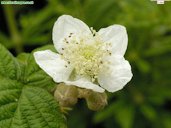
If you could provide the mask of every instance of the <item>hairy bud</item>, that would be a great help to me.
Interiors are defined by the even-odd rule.
[[[78,100],[78,92],[77,87],[73,86],[69,86],[62,83],[58,85],[54,93],[54,95],[55,99],[59,102],[60,106],[65,107],[70,107],[76,104]]]
[[[85,98],[89,109],[92,110],[97,111],[103,109],[107,104],[107,97],[106,93],[100,93],[89,90],[89,93],[86,94],[84,98]]]

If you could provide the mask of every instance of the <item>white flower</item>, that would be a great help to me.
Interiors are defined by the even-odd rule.
[[[97,92],[104,92],[105,89],[110,92],[114,92],[121,89],[131,80],[132,76],[131,67],[128,61],[125,60],[123,56],[124,56],[127,46],[128,40],[127,33],[125,27],[120,25],[113,25],[106,28],[102,28],[97,32],[91,28],[88,27],[85,23],[78,19],[72,17],[68,15],[64,15],[60,17],[55,23],[53,29],[53,39],[54,45],[58,53],[55,53],[49,50],[35,52],[34,56],[37,63],[46,73],[52,77],[54,81],[58,83],[63,81],[67,85],[73,85],[77,86],[81,88],[91,89]]]

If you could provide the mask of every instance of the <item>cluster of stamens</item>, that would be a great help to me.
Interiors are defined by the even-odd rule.
[[[86,35],[82,34],[78,34],[70,33],[68,37],[64,39],[64,43],[66,43],[65,47],[63,48],[62,49],[61,57],[68,62],[68,64],[75,68],[75,72],[79,75],[83,75],[90,76],[93,82],[97,79],[98,74],[101,69],[102,68],[107,67],[103,65],[106,65],[110,62],[104,61],[104,57],[108,56],[112,54],[110,50],[111,49],[111,45],[112,44],[103,42],[99,35],[92,29],[92,34]],[[67,69],[67,64],[66,67]]]

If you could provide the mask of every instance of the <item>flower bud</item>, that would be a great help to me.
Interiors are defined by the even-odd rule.
[[[58,85],[54,93],[54,96],[57,101],[58,101],[60,106],[65,107],[70,107],[76,104],[78,100],[78,91],[76,87],[74,86],[69,86],[62,83]]]
[[[89,109],[92,110],[97,111],[103,109],[107,104],[107,97],[106,93],[100,93],[91,91],[85,98]]]

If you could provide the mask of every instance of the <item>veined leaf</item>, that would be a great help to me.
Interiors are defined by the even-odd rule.
[[[21,54],[17,57],[20,62],[20,64],[23,70],[23,75],[22,80],[25,84],[32,86],[41,87],[46,89],[49,90],[54,89],[52,88],[56,85],[55,84],[52,79],[52,78],[47,75],[44,71],[40,69],[38,65],[36,63],[32,54],[29,54],[23,53]]]
[[[0,75],[13,79],[18,79],[18,75],[19,76],[21,71],[20,70],[19,65],[16,60],[15,60],[10,52],[8,52],[0,43]]]
[[[59,111],[59,107],[57,103],[56,103],[51,95],[46,91],[40,88],[34,87],[25,87],[24,89],[23,87],[22,93],[18,102],[18,105],[13,118],[10,125],[11,128],[20,128],[18,127],[25,128],[29,127],[32,128],[66,128],[64,119],[63,118],[63,117]]]
[[[45,89],[52,87],[54,83],[52,81],[36,64],[32,55],[30,54],[23,54],[18,57],[18,62],[0,43],[0,128],[66,128],[65,121],[64,117],[60,111],[58,104],[50,94]]]

